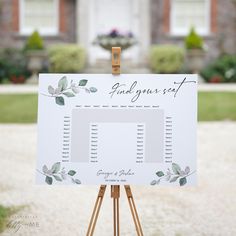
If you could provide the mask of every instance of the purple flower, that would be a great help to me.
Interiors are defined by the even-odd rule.
[[[128,37],[133,38],[134,36],[132,32],[128,32]]]
[[[117,29],[112,29],[110,33],[109,34],[110,37],[114,38],[119,36],[119,33]]]

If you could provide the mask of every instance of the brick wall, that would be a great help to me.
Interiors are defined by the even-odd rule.
[[[0,47],[2,47],[9,44],[9,45],[13,44],[11,37],[12,25],[12,1],[10,0],[3,0],[1,1],[0,12]]]
[[[218,10],[217,29],[217,35],[219,43],[218,42],[220,48],[221,46],[223,50],[228,53],[235,53],[236,55],[236,1],[234,0],[218,0],[218,5],[217,12]]]
[[[1,0],[0,17],[0,47],[22,47],[27,37],[19,35],[19,0]],[[76,9],[75,5],[77,0],[59,0],[59,12],[60,16],[59,25],[59,34],[56,36],[44,36],[44,41],[46,45],[54,44],[55,43],[66,42],[71,43],[76,42]]]
[[[211,20],[210,24],[211,30],[211,34],[204,38],[205,42],[208,47],[208,56],[207,60],[211,60],[211,59],[216,57],[223,51],[227,53],[236,54],[236,1],[232,0],[211,0]],[[158,43],[170,43],[177,44],[183,46],[183,37],[177,36],[171,36],[169,32],[170,28],[170,24],[169,20],[170,14],[170,4],[171,0],[151,0],[152,2],[151,16],[152,42],[153,44]]]

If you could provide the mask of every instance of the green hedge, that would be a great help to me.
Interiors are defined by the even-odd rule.
[[[56,45],[49,48],[49,63],[50,63],[49,67],[49,71],[55,73],[73,73],[80,72],[84,69],[86,60],[85,51],[83,48],[77,45],[71,44],[64,44],[60,45]]]
[[[150,60],[150,64],[151,68],[154,73],[176,73],[180,72],[183,67],[184,63],[184,49],[174,45],[163,45],[157,46],[159,45],[155,45],[151,47]]]
[[[223,82],[225,83],[236,82],[236,55],[225,55],[215,60],[204,68],[200,73],[203,78],[206,82],[215,83],[219,83]]]

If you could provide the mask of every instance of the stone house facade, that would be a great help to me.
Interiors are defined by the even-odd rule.
[[[195,26],[197,32],[203,36],[208,49],[208,60],[216,57],[223,52],[236,54],[236,0],[4,0],[0,0],[0,47],[22,47],[26,39],[36,28],[40,33],[44,40],[46,45],[58,43],[77,43],[83,46],[87,50],[90,64],[92,64],[101,59],[108,59],[110,55],[92,43],[97,34],[116,28],[124,32],[131,31],[137,38],[139,43],[131,49],[125,52],[125,57],[129,58],[136,63],[145,62],[151,45],[154,44],[174,44],[183,45],[183,40],[191,26]]]

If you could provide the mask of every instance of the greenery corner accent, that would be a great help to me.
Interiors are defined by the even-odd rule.
[[[69,170],[67,173],[64,166],[61,170],[61,163],[59,162],[57,162],[52,165],[51,169],[49,169],[45,164],[42,168],[42,171],[36,170],[40,173],[46,176],[45,181],[47,184],[52,185],[53,181],[53,180],[62,182],[62,181],[67,179],[70,178],[72,182],[72,183],[77,184],[81,184],[81,181],[78,179],[76,179],[73,177],[76,173],[77,172],[73,170]]]
[[[75,84],[72,79],[70,82],[70,86],[67,80],[66,76],[64,76],[59,80],[57,88],[53,88],[50,84],[48,87],[48,91],[49,95],[47,94],[42,94],[45,96],[54,97],[55,99],[56,104],[61,105],[61,106],[65,105],[65,101],[64,97],[75,97],[75,95],[79,93],[81,89],[83,89],[88,93],[93,93],[97,92],[97,88],[93,87],[88,88],[86,87],[88,80],[83,79],[79,81],[79,83]]]
[[[160,179],[154,180],[149,184],[154,185],[158,185],[161,181],[163,179],[168,182],[171,183],[173,183],[177,181],[177,180],[179,181],[179,185],[182,186],[186,184],[187,182],[187,177],[195,173],[195,171],[191,172],[190,171],[190,167],[187,166],[184,170],[181,170],[180,166],[178,164],[174,163],[172,163],[172,172],[168,167],[166,174],[162,171],[157,171],[156,174],[159,178]]]

